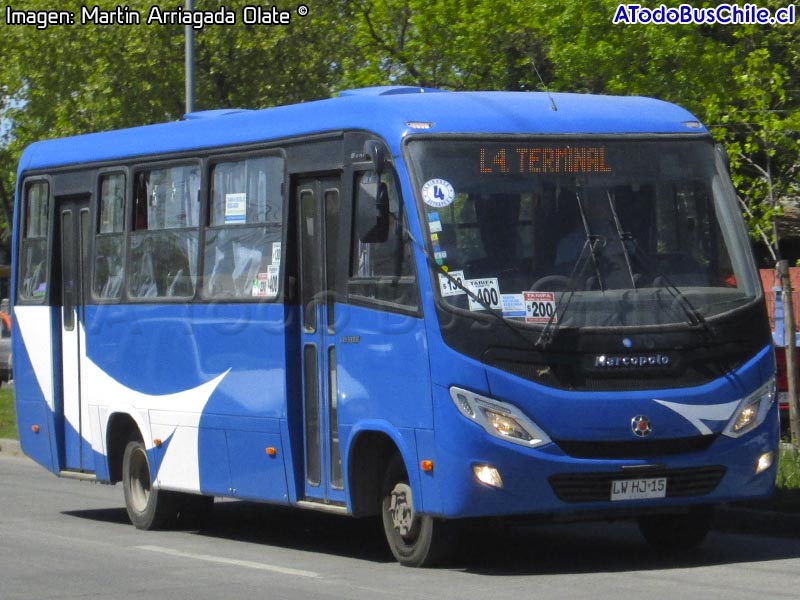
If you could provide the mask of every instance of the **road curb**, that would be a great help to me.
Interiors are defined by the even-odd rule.
[[[22,456],[23,454],[21,450],[19,441],[10,439],[0,439],[0,455],[9,456]]]

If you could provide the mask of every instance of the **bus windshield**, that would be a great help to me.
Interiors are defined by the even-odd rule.
[[[726,170],[711,142],[705,140],[575,139],[415,139],[407,145],[415,173],[427,248],[441,299],[446,307],[479,313],[493,312],[528,326],[615,327],[693,323],[746,306],[759,296],[758,280],[749,251],[749,243]]]

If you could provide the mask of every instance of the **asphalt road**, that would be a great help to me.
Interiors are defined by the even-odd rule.
[[[236,502],[216,502],[214,519],[201,531],[141,532],[129,525],[123,506],[121,487],[58,479],[26,459],[0,454],[0,599],[165,599],[174,600],[233,599],[406,599],[567,598],[572,599],[666,597],[714,599],[793,598],[800,596],[800,538],[781,538],[712,532],[701,550],[677,558],[658,555],[643,542],[633,524],[576,524],[497,531],[473,531],[463,546],[460,558],[444,568],[421,570],[399,567],[385,548],[377,522]]]

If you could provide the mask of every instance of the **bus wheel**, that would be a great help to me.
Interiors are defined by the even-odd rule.
[[[149,461],[145,447],[140,441],[135,440],[128,442],[123,456],[122,477],[124,494],[127,513],[131,522],[136,528],[145,530],[156,529],[165,525],[169,519],[173,518],[176,514],[170,493],[152,488]]]
[[[390,549],[397,560],[404,566],[417,567],[429,566],[444,559],[456,546],[456,533],[453,524],[415,511],[411,487],[402,460],[396,456],[390,465],[384,482],[382,504],[382,519],[385,533]]]
[[[667,551],[682,551],[696,547],[705,539],[711,527],[713,516],[713,507],[709,506],[692,507],[688,513],[641,516],[638,521],[640,531],[649,544],[657,549]]]

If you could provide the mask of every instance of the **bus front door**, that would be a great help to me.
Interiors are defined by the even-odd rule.
[[[88,246],[91,229],[89,202],[87,197],[56,198],[59,215],[61,271],[61,356],[64,457],[64,469],[76,471],[94,471],[94,466],[88,434],[89,430],[87,416],[82,408],[82,392],[83,380],[81,374],[86,355],[84,323],[84,276],[88,269]]]
[[[305,500],[338,505],[345,503],[340,453],[337,414],[336,354],[334,331],[334,300],[337,248],[337,230],[339,223],[340,184],[339,178],[312,178],[297,181],[294,192],[298,210],[299,295],[301,304],[300,345],[302,371],[305,480],[304,488]]]

